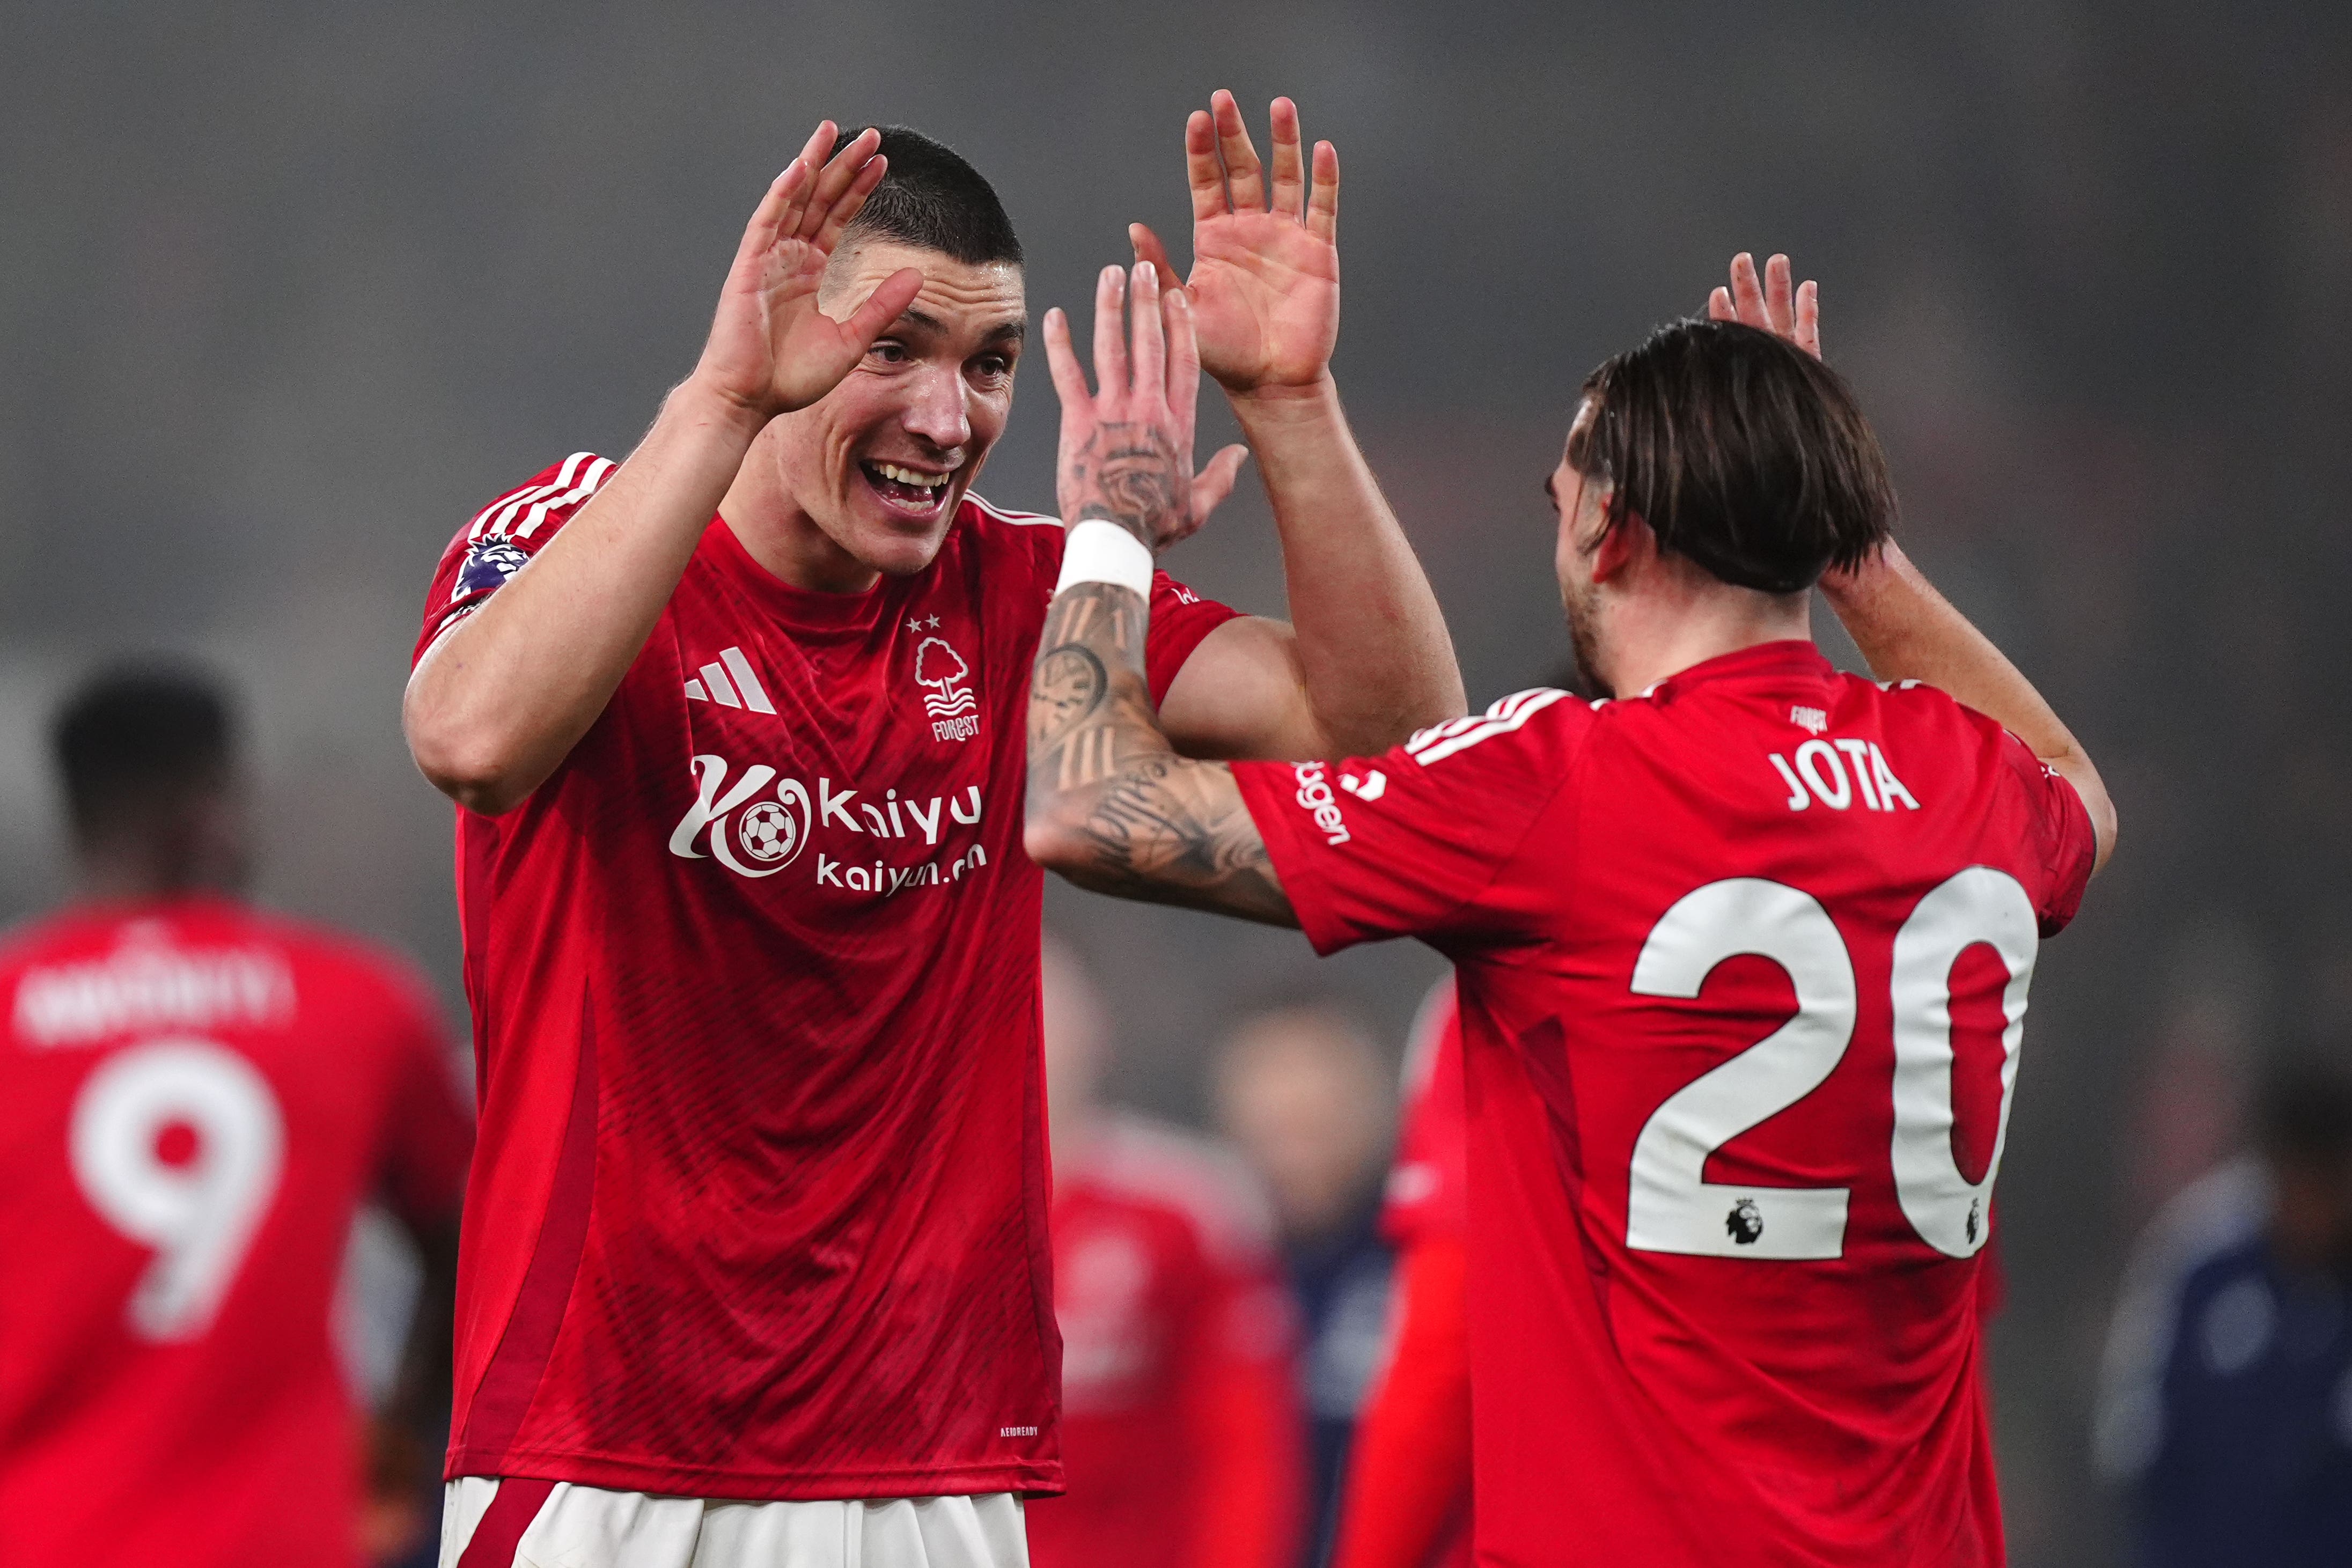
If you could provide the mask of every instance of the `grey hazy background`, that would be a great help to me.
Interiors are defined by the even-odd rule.
[[[98,654],[195,650],[247,682],[264,772],[268,896],[397,942],[425,959],[458,1011],[447,810],[410,768],[396,709],[426,577],[451,530],[486,498],[576,448],[625,455],[668,383],[688,370],[748,207],[819,116],[912,122],[954,143],[996,181],[1032,252],[1031,305],[1076,304],[1137,216],[1182,242],[1181,118],[1223,85],[1250,109],[1286,90],[1344,154],[1345,313],[1339,372],[1368,444],[1442,595],[1477,702],[1531,683],[1563,653],[1538,494],[1582,371],[1656,321],[1696,305],[1735,248],[1786,248],[1824,283],[1829,354],[1859,385],[1895,455],[1914,551],[2044,687],[2104,765],[2122,808],[2126,847],[2071,934],[2046,952],[2000,1196],[2011,1295],[1998,1333],[1998,1412],[2014,1552],[2021,1565],[2112,1561],[2116,1522],[2087,1467],[2087,1392],[2119,1254],[2153,1203],[2231,1145],[2248,1073],[2298,1041],[2352,1049],[2352,724],[2339,604],[2352,535],[2352,6],[2212,5],[10,5],[0,34],[0,915],[33,911],[65,885],[37,726],[64,681]],[[1126,1004],[1125,1092],[1180,1115],[1196,1111],[1201,1045],[1253,999],[1327,987],[1354,998],[1393,1042],[1437,961],[1402,946],[1317,966],[1298,938],[1056,895],[1053,905]],[[1250,488],[1171,564],[1202,591],[1275,614],[1283,598],[1265,504]],[[982,489],[1013,506],[1050,507],[1054,402],[1039,362]]]

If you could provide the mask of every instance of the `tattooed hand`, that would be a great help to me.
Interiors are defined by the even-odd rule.
[[[1192,447],[1200,370],[1189,304],[1181,289],[1162,296],[1156,268],[1145,262],[1133,268],[1132,309],[1129,310],[1127,271],[1107,267],[1097,283],[1094,352],[1098,392],[1091,393],[1073,347],[1066,316],[1056,308],[1044,320],[1048,361],[1063,409],[1057,491],[1066,525],[1092,517],[1118,523],[1157,553],[1197,528],[1192,496]]]

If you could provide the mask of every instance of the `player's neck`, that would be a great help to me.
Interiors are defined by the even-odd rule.
[[[1736,590],[1697,590],[1686,593],[1645,595],[1620,604],[1612,632],[1612,685],[1621,696],[1633,696],[1681,672],[1719,657],[1768,643],[1811,639],[1810,595],[1773,596]]]
[[[881,574],[844,549],[792,497],[778,479],[775,464],[756,448],[743,465],[721,502],[719,514],[754,562],[784,583],[813,592],[856,594],[870,591]]]

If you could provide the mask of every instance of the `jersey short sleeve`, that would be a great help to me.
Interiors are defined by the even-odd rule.
[[[2077,913],[2095,860],[2095,835],[2085,803],[2071,783],[2034,754],[2014,734],[2002,733],[2002,756],[2017,777],[2030,804],[2035,858],[2050,875],[2035,901],[2041,936],[2048,938],[2063,929]]]
[[[443,632],[510,580],[596,492],[615,469],[614,462],[591,453],[576,453],[493,500],[470,518],[446,548],[427,593],[420,632],[411,663],[418,662]]]
[[[1209,633],[1228,621],[1237,618],[1240,612],[1221,602],[1202,597],[1165,572],[1154,570],[1150,619],[1146,637],[1146,675],[1155,704],[1163,702],[1177,673]]]
[[[1306,934],[1319,954],[1360,942],[1411,935],[1442,941],[1454,934],[1507,940],[1522,933],[1528,912],[1483,898],[1568,778],[1592,723],[1592,709],[1566,691],[1538,687],[1504,698],[1485,712],[1426,729],[1381,758],[1337,762],[1242,762],[1232,765],[1242,793]]]

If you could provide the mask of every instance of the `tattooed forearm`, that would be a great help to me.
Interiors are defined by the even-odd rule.
[[[1179,758],[1160,728],[1143,671],[1144,604],[1135,593],[1110,584],[1087,584],[1059,595],[1049,615],[1033,682],[1029,724],[1028,819],[1032,852],[1076,883],[1120,896],[1196,906],[1276,924],[1297,922],[1229,767]]]
[[[1096,863],[1079,877],[1096,886],[1165,902],[1181,903],[1279,924],[1296,924],[1260,835],[1225,764],[1197,762],[1171,755],[1144,761],[1113,778],[1092,800],[1077,828]]]
[[[1188,459],[1166,430],[1149,423],[1119,422],[1098,423],[1082,449],[1064,460],[1064,496],[1066,521],[1102,517],[1126,528],[1149,547],[1156,548],[1182,532],[1190,518]]]
[[[1108,692],[1108,677],[1100,660],[1081,645],[1066,643],[1039,657],[1034,674],[1028,724],[1030,750],[1034,754],[1066,738],[1073,727],[1099,708]]]

